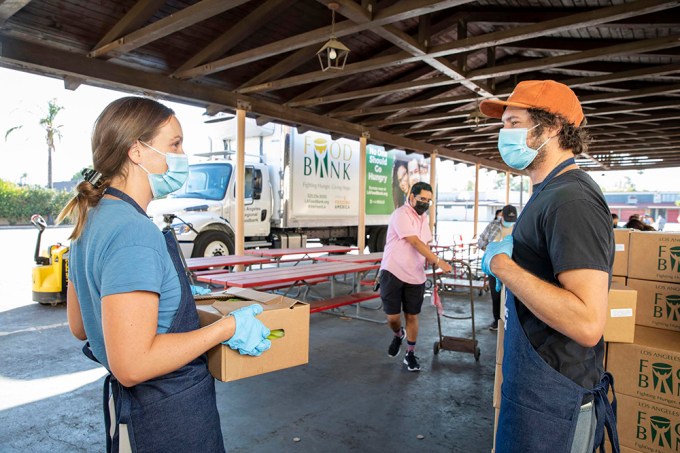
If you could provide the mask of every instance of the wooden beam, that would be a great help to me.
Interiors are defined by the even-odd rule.
[[[640,0],[632,3],[602,8],[584,13],[573,14],[562,18],[481,35],[432,47],[425,56],[414,56],[406,52],[398,52],[390,57],[381,57],[347,65],[343,71],[331,74],[320,71],[303,74],[270,82],[257,86],[249,87],[250,92],[276,90],[349,75],[369,71],[388,66],[410,63],[428,58],[437,58],[482,49],[489,47],[540,36],[579,29],[614,20],[623,19],[632,16],[656,11],[660,11],[677,6],[680,1],[648,0]],[[381,25],[378,21],[373,21],[368,24]],[[401,1],[396,4],[400,5],[406,1]],[[213,72],[228,68],[224,67]]]
[[[529,61],[473,70],[468,73],[468,80],[479,80],[494,77],[500,77],[523,73],[535,69],[545,70],[551,68],[596,60],[604,57],[609,58],[629,54],[636,54],[646,51],[680,46],[680,35],[671,35],[666,37],[632,42],[596,49],[563,55],[534,59]]]
[[[175,72],[179,78],[183,78],[179,74],[186,70],[197,66],[207,61],[215,59],[225,54],[235,46],[257,31],[265,24],[277,17],[284,11],[296,2],[293,0],[267,0],[244,18],[237,22],[230,28],[226,29],[224,33],[180,66]]]
[[[8,0],[6,1],[0,2],[0,28],[4,26],[5,22],[19,11],[32,0]]]
[[[423,89],[451,85],[458,83],[449,77],[442,76],[427,79],[397,83],[390,84],[359,90],[349,91],[337,94],[290,102],[287,105],[291,107],[300,107],[325,104],[330,103],[377,96],[383,94],[389,94],[411,90]]]
[[[223,0],[202,0],[175,13],[116,40],[98,47],[87,55],[92,58],[102,57],[113,52],[118,55],[125,53],[178,31],[245,3],[250,0],[232,0],[227,2]]]
[[[225,70],[305,47],[312,44],[325,42],[331,32],[331,26],[329,25],[285,39],[205,64],[197,68],[185,72],[180,75],[187,78],[206,75]],[[337,38],[357,33],[375,27],[401,21],[427,13],[441,10],[457,6],[471,0],[401,0],[393,5],[378,12],[374,17],[373,21],[363,24],[354,24],[350,21],[345,21],[335,24],[335,34]]]
[[[161,6],[166,3],[166,0],[145,0],[143,1],[137,1],[127,12],[99,41],[91,50],[94,50],[114,41],[127,33],[137,29],[146,23]]]

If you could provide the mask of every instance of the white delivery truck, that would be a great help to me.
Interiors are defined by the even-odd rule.
[[[416,154],[406,155],[403,151],[393,150],[386,152],[382,147],[369,145],[367,149],[366,193],[359,194],[359,142],[346,139],[332,140],[329,135],[312,132],[298,133],[296,128],[270,123],[261,127],[248,118],[246,130],[244,217],[245,248],[264,247],[303,247],[308,239],[318,239],[324,244],[356,245],[359,197],[366,197],[366,243],[371,251],[381,251],[384,247],[388,221],[393,210],[404,203],[409,186],[420,179],[429,183],[429,161]],[[175,232],[185,257],[214,256],[234,253],[235,235],[232,221],[235,217],[235,152],[231,151],[236,143],[235,118],[225,123],[213,124],[219,132],[211,135],[211,145],[218,141],[225,150],[192,155],[187,183],[177,192],[163,199],[152,201],[146,211],[160,228],[171,226]]]

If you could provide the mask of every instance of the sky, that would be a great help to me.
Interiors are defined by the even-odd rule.
[[[46,115],[48,102],[53,99],[64,108],[57,116],[57,124],[61,125],[62,139],[56,142],[56,151],[53,155],[53,181],[67,181],[84,168],[91,165],[90,135],[94,121],[108,103],[128,93],[82,85],[74,91],[66,90],[61,80],[8,69],[0,68],[0,165],[0,178],[11,182],[43,185],[47,184],[47,149],[43,131],[38,121]],[[679,168],[637,171],[633,170],[589,173],[606,190],[614,191],[618,187],[622,187],[628,177],[638,191],[680,191],[680,185],[676,182]],[[183,128],[185,153],[190,154],[211,150],[207,127],[202,123],[206,119],[203,108],[160,100],[175,111]],[[5,139],[5,133],[11,128],[20,125],[24,127],[13,132]],[[474,167],[468,167],[469,178],[474,178]],[[451,187],[455,190],[465,190],[465,188]],[[465,166],[456,166],[457,171]],[[492,176],[484,179],[491,182]],[[459,178],[446,178],[450,181]]]

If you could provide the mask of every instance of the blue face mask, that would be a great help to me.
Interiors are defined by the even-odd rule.
[[[140,143],[158,153],[165,156],[168,169],[164,174],[152,174],[140,164],[138,164],[143,170],[147,172],[150,185],[152,192],[154,198],[161,198],[180,189],[186,181],[189,173],[188,168],[188,157],[184,154],[168,153],[164,153],[158,150],[146,143],[140,140]]]
[[[509,167],[519,170],[523,170],[529,166],[537,156],[538,152],[550,139],[548,139],[540,146],[536,149],[530,148],[527,144],[527,132],[539,126],[537,125],[530,129],[522,128],[501,129],[499,135],[498,142],[498,146],[502,159]]]
[[[507,222],[503,220],[502,221],[502,226],[506,228],[509,228],[513,226],[515,222]]]

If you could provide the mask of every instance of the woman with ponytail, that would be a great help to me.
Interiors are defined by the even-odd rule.
[[[153,100],[140,97],[124,97],[109,104],[96,120],[92,136],[93,169],[83,170],[84,181],[77,185],[77,193],[61,212],[58,221],[70,216],[76,222],[71,238],[67,313],[70,330],[76,338],[87,341],[82,350],[88,357],[102,364],[110,372],[105,381],[104,408],[108,451],[224,451],[213,379],[207,369],[206,351],[222,342],[244,354],[259,355],[270,347],[269,330],[255,317],[263,309],[258,305],[243,308],[213,324],[200,328],[194,302],[176,242],[171,233],[163,234],[144,213],[149,202],[179,189],[188,176],[188,163],[182,147],[182,129],[172,110]]]

